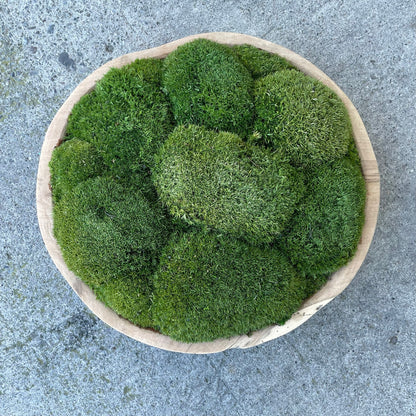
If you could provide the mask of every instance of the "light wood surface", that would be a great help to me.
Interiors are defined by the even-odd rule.
[[[190,36],[158,47],[125,55],[110,61],[96,70],[78,85],[56,114],[47,131],[41,152],[38,171],[36,196],[38,219],[42,236],[51,257],[59,270],[77,294],[96,316],[115,329],[132,338],[149,345],[176,352],[201,354],[218,352],[232,348],[249,348],[279,337],[293,330],[303,323],[345,289],[352,280],[360,267],[368,251],[375,230],[379,206],[380,188],[380,181],[376,158],[364,125],[355,107],[339,87],[327,76],[310,62],[293,52],[279,45],[251,36],[225,32],[216,32]],[[187,344],[175,341],[166,336],[153,331],[138,327],[118,315],[97,299],[91,289],[68,269],[63,259],[62,254],[53,234],[52,199],[50,188],[50,174],[48,166],[53,150],[64,135],[68,117],[74,105],[84,95],[92,90],[97,82],[110,68],[123,66],[139,58],[163,58],[179,46],[197,38],[205,38],[229,45],[248,44],[282,56],[303,72],[319,80],[331,88],[341,98],[348,110],[352,123],[355,141],[359,152],[367,191],[364,228],[355,256],[348,264],[333,274],[323,288],[305,301],[299,310],[282,326],[275,325],[253,332],[250,336],[244,335],[202,343]]]

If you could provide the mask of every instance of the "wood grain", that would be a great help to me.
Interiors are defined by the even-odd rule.
[[[110,61],[96,70],[78,85],[56,114],[47,131],[41,152],[38,171],[36,197],[39,226],[45,244],[56,266],[77,294],[96,316],[118,331],[140,342],[163,349],[176,352],[201,354],[218,352],[232,348],[249,348],[277,338],[297,328],[347,287],[359,269],[369,249],[376,226],[380,194],[380,180],[377,163],[366,129],[355,107],[339,87],[329,77],[307,60],[282,46],[251,36],[226,32],[216,32],[194,35],[154,48],[125,55]],[[197,38],[205,38],[228,45],[249,44],[272,53],[278,54],[286,59],[303,72],[319,80],[332,89],[341,99],[348,110],[351,119],[355,141],[359,152],[367,191],[365,214],[365,222],[362,235],[356,254],[348,264],[333,274],[323,288],[305,301],[299,310],[282,326],[275,325],[256,331],[249,336],[244,335],[202,343],[187,344],[175,341],[166,336],[151,330],[138,327],[118,315],[97,299],[91,289],[67,268],[56,240],[53,234],[52,199],[50,188],[50,174],[48,166],[53,150],[64,135],[68,117],[74,105],[84,95],[94,89],[96,83],[111,68],[115,67],[119,68],[140,58],[163,58],[179,46]]]

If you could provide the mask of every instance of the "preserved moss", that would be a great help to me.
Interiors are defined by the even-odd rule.
[[[259,143],[288,154],[292,163],[302,167],[308,167],[333,160],[342,157],[347,153],[351,135],[351,127],[347,111],[339,97],[330,89],[317,80],[297,71],[285,70],[267,76],[256,81],[255,88],[255,102],[256,120],[254,124]]]
[[[197,40],[180,47],[164,60],[143,59],[119,69],[112,69],[74,107],[69,119],[64,142],[54,150],[50,164],[55,234],[68,267],[94,290],[98,298],[120,315],[140,326],[153,328],[184,342],[210,341],[217,338],[247,333],[271,324],[283,324],[307,297],[320,288],[332,272],[349,261],[355,252],[364,220],[365,186],[346,110],[335,94],[320,83],[296,71],[282,58],[246,45],[230,47],[205,40]]]
[[[66,263],[72,271],[88,284],[99,285],[122,278],[141,279],[145,281],[149,278],[157,265],[159,252],[171,230],[161,207],[150,204],[139,190],[126,188],[110,178],[98,177],[81,182],[54,205],[54,233],[62,251]]]
[[[174,235],[163,251],[159,267],[154,280],[155,289],[153,311],[154,322],[162,332],[177,340],[188,342],[198,342],[211,341],[217,338],[243,334],[274,324],[282,324],[296,311],[314,283],[299,276],[283,254],[277,250],[257,248],[234,239],[211,234],[193,232],[180,235]]]
[[[170,106],[167,98],[161,89],[162,61],[154,59],[145,59],[136,61],[120,69],[114,68],[107,73],[92,92],[84,96],[73,109],[68,121],[66,133],[66,139],[77,138],[92,143],[95,147],[115,176],[122,177],[145,171],[152,166],[153,156],[164,139],[173,128]]]
[[[235,55],[243,64],[247,68],[254,79],[260,78],[278,71],[290,69],[296,69],[288,61],[281,57],[247,44],[233,46],[232,49]]]
[[[85,141],[74,139],[63,143],[57,147],[53,153],[49,164],[51,173],[51,185],[53,192],[53,196],[54,202],[58,202],[62,196],[70,192],[78,184],[88,179],[99,175],[103,173],[105,169],[103,160],[93,145]]]
[[[271,243],[283,230],[304,191],[302,176],[298,171],[266,149],[246,144],[235,134],[224,132],[217,132],[192,125],[188,127],[179,126],[172,133],[162,147],[156,159],[154,179],[161,200],[166,203],[172,215],[185,220],[192,224],[199,224],[225,232],[246,240],[254,244]]]
[[[365,197],[365,183],[359,166],[348,157],[330,164],[320,166],[311,172],[308,183],[308,191],[303,201],[298,208],[281,246],[296,267],[305,274],[330,274],[348,262],[354,255],[360,238],[364,219]]]
[[[253,82],[249,72],[234,56],[230,48],[205,39],[200,39],[181,46],[175,51],[168,55],[165,62],[164,85],[172,104],[173,111],[177,124],[198,124],[203,125],[210,129],[230,131],[245,136],[250,132],[253,119],[253,101],[252,92]]]

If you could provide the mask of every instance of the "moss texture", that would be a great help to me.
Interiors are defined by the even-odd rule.
[[[63,143],[54,150],[50,164],[54,222],[54,232],[68,267],[96,292],[97,297],[119,314],[139,326],[153,328],[183,342],[198,342],[250,332],[268,325],[284,323],[296,310],[303,300],[321,287],[329,275],[353,256],[359,240],[364,218],[365,186],[346,111],[341,102],[327,87],[295,70],[283,59],[247,45],[232,48],[205,40],[197,40],[180,47],[164,60],[149,59],[139,60],[120,69],[112,69],[97,84],[95,90],[85,96],[74,106]]]
[[[253,79],[257,79],[281,70],[296,69],[288,61],[278,55],[274,55],[250,45],[245,44],[243,45],[237,45],[232,48],[235,55],[249,71],[253,78]]]
[[[298,208],[281,246],[300,271],[305,274],[330,274],[348,262],[355,253],[361,234],[364,218],[365,196],[365,183],[358,165],[347,157],[331,164],[320,166],[310,173],[307,196]]]
[[[304,191],[302,176],[293,168],[266,149],[244,143],[236,134],[208,130],[203,127],[192,125],[188,127],[178,126],[161,148],[160,152],[156,158],[154,177],[160,198],[166,203],[172,215],[184,219],[192,224],[200,224],[229,233],[237,237],[245,239],[253,244],[271,243],[285,227]]]
[[[152,166],[153,155],[162,141],[173,128],[169,101],[161,89],[161,82],[163,62],[155,59],[143,59],[119,69],[111,69],[96,86],[95,90],[82,98],[73,109],[68,121],[67,132],[67,139],[77,138],[94,144],[100,154],[115,176],[124,177],[147,169]]]
[[[252,88],[253,82],[249,72],[234,56],[230,48],[205,39],[200,39],[179,47],[166,58],[165,62],[164,85],[172,104],[173,111],[177,124],[200,124],[212,129],[228,131],[244,135],[250,128],[253,118],[253,105]]]
[[[333,160],[343,156],[347,153],[351,134],[351,127],[347,112],[341,100],[333,91],[318,81],[297,71],[285,70],[267,76],[256,81],[255,94],[256,120],[254,126],[259,135],[258,141],[274,149],[282,150],[288,154],[292,162],[298,166],[306,167]]]
[[[163,251],[159,268],[154,280],[155,288],[153,312],[155,323],[161,331],[178,340],[189,342],[213,340],[217,338],[247,333],[275,323],[284,323],[300,305],[308,290],[308,280],[300,278],[283,254],[276,250],[256,248],[234,239],[202,233],[187,233],[179,236],[174,235]]]
[[[120,276],[119,278],[98,286],[93,286],[98,299],[103,302],[121,316],[135,324],[145,328],[154,326],[152,314],[152,305],[151,298],[153,291],[152,279],[148,278],[144,279],[139,275],[132,275],[128,276]]]
[[[74,139],[61,144],[53,153],[50,163],[52,193],[54,202],[58,202],[62,196],[70,192],[78,184],[90,178],[100,175],[105,169],[103,160],[93,145],[85,141]]]
[[[64,258],[69,268],[88,284],[99,285],[124,277],[148,279],[157,265],[159,251],[169,233],[169,225],[161,208],[150,204],[139,190],[126,188],[110,178],[98,177],[83,182],[74,188],[61,199],[54,207],[54,229],[57,240],[60,245]]]

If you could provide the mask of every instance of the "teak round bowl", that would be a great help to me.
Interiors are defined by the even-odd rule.
[[[158,47],[121,56],[100,67],[78,85],[56,114],[47,131],[41,152],[37,180],[37,191],[36,196],[39,225],[46,247],[56,266],[77,294],[96,316],[118,331],[140,342],[166,350],[187,353],[213,353],[232,348],[249,348],[277,338],[293,330],[303,323],[345,289],[355,276],[367,253],[375,230],[379,206],[380,181],[377,163],[370,141],[363,123],[355,107],[339,87],[324,73],[308,61],[290,50],[265,40],[242,34],[223,32],[216,32],[189,36]],[[341,99],[347,108],[352,124],[354,137],[360,158],[367,191],[365,213],[365,222],[361,238],[355,255],[350,262],[332,275],[322,289],[306,300],[297,312],[282,326],[276,325],[267,327],[247,335],[242,335],[210,342],[188,344],[176,341],[153,330],[140,328],[118,315],[98,300],[91,289],[69,270],[65,263],[53,232],[52,201],[50,186],[50,174],[48,165],[53,150],[64,136],[68,118],[73,107],[81,97],[93,90],[97,81],[111,68],[115,67],[119,68],[140,58],[164,58],[179,46],[197,38],[204,38],[229,45],[249,44],[272,53],[278,54],[287,60],[304,73],[319,80],[333,90]]]

